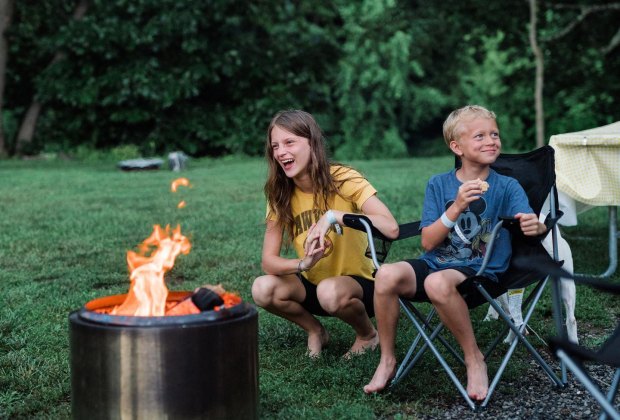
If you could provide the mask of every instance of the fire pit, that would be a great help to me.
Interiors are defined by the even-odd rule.
[[[177,256],[190,253],[191,243],[178,226],[174,229],[155,225],[152,234],[138,246],[138,251],[127,251],[127,260],[131,282],[128,294],[103,297],[89,302],[69,315],[72,398],[72,414],[75,419],[257,419],[258,385],[258,316],[255,307],[242,301],[237,294],[228,292],[220,285],[207,285],[192,292],[170,292],[165,284],[165,274],[173,268]],[[179,178],[172,182],[171,189],[174,193],[179,186],[191,186],[187,178]]]
[[[125,301],[127,295],[114,295],[93,300],[69,315],[70,335],[72,402],[73,417],[77,419],[121,418],[168,419],[208,418],[213,419],[257,419],[258,391],[258,331],[257,312],[254,306],[243,302],[233,306],[190,315],[172,316],[139,316],[111,315],[105,312],[105,308],[114,307]],[[188,296],[191,292],[169,292],[168,301],[180,301]]]

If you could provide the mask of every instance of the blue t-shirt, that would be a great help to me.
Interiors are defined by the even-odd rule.
[[[461,213],[444,242],[434,249],[419,257],[426,262],[433,271],[455,267],[469,267],[476,271],[481,267],[494,225],[499,221],[499,216],[513,216],[519,213],[533,213],[524,190],[515,179],[499,174],[492,169],[487,180],[490,188],[480,198],[469,205],[468,209]],[[430,225],[440,218],[442,213],[454,202],[462,182],[456,178],[456,168],[451,171],[431,177],[427,185],[420,228]],[[507,270],[511,253],[510,233],[505,229],[500,229],[485,275],[497,281],[497,275]]]

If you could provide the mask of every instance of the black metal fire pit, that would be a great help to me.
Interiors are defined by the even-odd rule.
[[[69,315],[70,333],[72,400],[72,415],[77,419],[220,419],[254,419],[258,417],[258,315],[254,306],[244,303],[217,311],[208,311],[193,315],[152,317],[106,315],[95,310],[118,305],[125,300],[126,295],[116,295],[93,300]],[[168,300],[180,300],[190,292],[170,292]]]

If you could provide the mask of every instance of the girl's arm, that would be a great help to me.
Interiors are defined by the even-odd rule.
[[[369,218],[374,226],[388,238],[393,239],[398,238],[399,230],[398,224],[393,216],[387,207],[376,195],[373,195],[366,200],[362,206],[362,213]],[[308,240],[313,240],[318,241],[318,244],[310,254],[311,256],[313,252],[320,252],[324,251],[324,238],[333,224],[328,219],[328,215],[326,212],[318,221],[315,227],[308,232]],[[330,210],[334,218],[336,223],[343,225],[343,215],[347,213],[337,210]]]
[[[386,237],[390,239],[396,239],[399,234],[399,227],[397,222],[386,205],[375,195],[373,195],[367,199],[362,206],[362,210],[365,216],[367,216],[372,222],[375,227]],[[339,219],[339,223],[342,223],[342,211]]]
[[[292,259],[288,258],[284,258],[280,256],[283,229],[278,222],[274,221],[268,220],[266,226],[263,245],[261,267],[266,274],[277,275],[282,275],[293,274],[310,269],[322,256],[322,252],[309,255],[306,251],[306,255],[303,259],[297,258]]]

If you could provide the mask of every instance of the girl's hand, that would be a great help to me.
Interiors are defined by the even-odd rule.
[[[539,222],[538,218],[535,214],[531,213],[527,214],[523,213],[519,213],[514,216],[520,223],[520,227],[525,236],[536,236],[541,234],[546,231],[546,226]]]
[[[316,226],[318,225],[314,224],[309,228],[306,240],[304,244],[304,249],[305,255],[302,259],[302,264],[304,269],[307,270],[314,266],[325,254],[325,249],[320,247],[320,238],[316,236],[318,230]]]
[[[317,244],[311,247],[310,250],[314,250],[314,252],[325,251],[327,246],[326,243],[326,237],[332,227],[330,223],[327,218],[325,213],[316,223],[312,225],[308,231],[306,243],[309,247],[312,243],[317,242]],[[309,249],[306,249],[306,253],[308,253]]]

